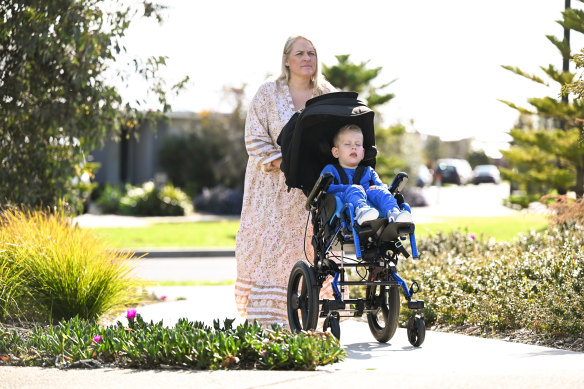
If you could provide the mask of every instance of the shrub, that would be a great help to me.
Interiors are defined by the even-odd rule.
[[[106,214],[116,214],[119,210],[120,201],[124,195],[123,189],[119,186],[114,186],[107,184],[105,184],[102,189],[96,202],[102,212]]]
[[[190,200],[186,194],[179,189],[169,184],[161,189],[158,189],[153,182],[146,182],[140,187],[127,186],[127,193],[120,199],[119,208],[119,213],[125,215],[150,216],[181,216],[192,212],[193,208]]]
[[[542,197],[541,201],[547,203],[549,209],[553,211],[552,224],[563,224],[569,226],[575,224],[584,225],[584,202],[583,198],[577,199],[570,198],[565,195],[547,195]]]
[[[401,267],[404,278],[421,280],[421,298],[426,301],[426,319],[430,325],[435,324],[451,326],[469,325],[480,327],[484,332],[497,331],[509,331],[523,329],[549,336],[571,336],[584,332],[584,230],[580,225],[569,228],[555,227],[543,232],[520,235],[514,242],[499,243],[485,239],[474,239],[467,233],[457,232],[446,235],[440,234],[421,240],[418,245],[422,258],[419,262],[404,261]],[[404,309],[402,320],[409,314]]]
[[[218,186],[212,189],[204,188],[201,194],[195,198],[195,206],[198,211],[206,212],[214,214],[227,215],[237,215],[241,213],[243,200],[243,192],[240,190],[226,188],[222,186]]]
[[[190,186],[199,190],[205,187],[211,188],[221,184],[230,188],[243,188],[243,183],[248,156],[245,149],[243,128],[246,115],[241,111],[242,103],[239,96],[236,109],[230,114],[224,114],[209,112],[200,112],[200,121],[192,122],[185,132],[179,135],[168,136],[163,139],[158,154],[158,158],[161,166],[173,184],[183,188]]]
[[[167,366],[194,369],[252,368],[263,369],[313,370],[318,366],[341,361],[346,353],[335,338],[328,333],[304,332],[296,335],[275,326],[270,330],[264,330],[257,322],[252,324],[246,322],[233,329],[232,320],[226,319],[222,327],[217,320],[212,328],[203,324],[182,319],[172,328],[166,327],[161,323],[146,322],[138,315],[130,320],[127,328],[120,322],[113,326],[101,327],[93,322],[76,318],[45,328],[37,327],[24,339],[13,332],[0,331],[0,354],[10,355],[2,359],[13,365],[70,367],[75,366],[100,366],[104,364],[130,368],[156,368]]]
[[[0,289],[3,304],[0,316],[33,317],[37,321],[66,319],[77,316],[89,319],[94,319],[114,308],[127,302],[130,294],[138,287],[131,274],[134,264],[131,253],[108,250],[103,242],[94,237],[89,230],[72,226],[70,220],[61,212],[52,213],[37,211],[23,212],[25,211],[4,211],[0,220],[0,258],[2,265],[0,269]]]

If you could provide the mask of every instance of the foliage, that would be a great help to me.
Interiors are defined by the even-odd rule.
[[[123,215],[150,216],[181,216],[192,213],[193,209],[191,200],[184,192],[170,184],[158,189],[153,182],[146,182],[140,187],[133,187],[129,185],[126,188],[126,194],[120,199],[119,206],[119,213]]]
[[[159,152],[159,162],[173,184],[182,188],[189,188],[189,194],[194,197],[202,192],[203,188],[213,188],[220,185],[232,189],[243,189],[243,183],[247,159],[247,154],[244,143],[244,122],[245,113],[242,108],[242,90],[234,88],[235,106],[233,112],[228,115],[210,112],[201,112],[201,121],[179,135],[167,137],[162,143]]]
[[[201,194],[195,198],[195,206],[198,211],[214,214],[223,215],[240,215],[241,213],[243,201],[243,194],[242,190],[236,189],[230,189],[222,186],[218,186],[212,189],[204,188]]]
[[[493,163],[492,159],[488,156],[486,155],[484,151],[471,151],[466,158],[469,163],[471,166],[473,168],[479,165],[486,165],[493,164]]]
[[[145,61],[131,57],[124,66],[127,51],[121,42],[132,20],[139,16],[160,18],[161,7],[146,0],[125,5],[115,2],[103,2],[95,0],[12,0],[0,4],[0,140],[0,205],[52,206],[71,192],[76,171],[85,168],[84,154],[103,143],[107,131],[117,132],[120,128],[131,129],[142,120],[160,117],[161,111],[142,112],[138,102],[132,104],[123,102],[118,90],[113,84],[114,80],[127,80],[128,73],[137,73],[143,76],[160,103],[162,112],[168,110],[165,82],[158,77],[159,69],[165,65],[165,57],[150,58]],[[132,69],[111,75],[114,62],[115,68]],[[184,81],[172,88],[180,89]]]
[[[530,195],[522,192],[518,192],[509,196],[504,202],[505,206],[512,207],[518,207],[524,209],[529,207],[530,203],[539,201],[540,197],[539,195],[532,194]]]
[[[541,198],[542,202],[546,202],[548,204],[548,208],[553,212],[553,216],[551,220],[551,224],[558,224],[569,228],[576,224],[580,225],[584,225],[584,201],[582,198],[578,199],[572,199],[565,195],[548,195]]]
[[[104,184],[100,189],[96,202],[100,209],[102,213],[109,214],[113,214],[118,213],[119,209],[120,201],[124,195],[125,191],[122,186],[113,186],[115,185]]]
[[[83,166],[79,166],[76,170],[76,174],[72,179],[72,185],[69,192],[66,194],[64,198],[71,206],[77,214],[86,212],[89,205],[89,200],[93,191],[99,185],[96,183],[91,181],[94,177],[94,173],[98,168],[99,163],[92,163],[86,162]]]
[[[509,150],[500,151],[512,167],[511,169],[501,168],[501,174],[506,178],[514,182],[523,183],[530,194],[539,194],[546,193],[552,187],[565,192],[576,184],[576,170],[581,163],[582,155],[582,148],[578,141],[579,132],[577,128],[563,130],[535,130],[511,129],[510,134],[514,140]]]
[[[63,212],[19,211],[3,211],[0,220],[0,290],[1,295],[0,318],[7,316],[33,318],[38,322],[65,319],[77,316],[89,319],[94,319],[115,307],[125,303],[137,285],[131,274],[134,264],[131,253],[108,249],[104,242],[94,237],[90,231],[72,226],[70,221]]]
[[[120,322],[113,326],[101,327],[94,323],[76,318],[46,328],[36,327],[26,340],[13,333],[5,332],[0,336],[0,354],[8,355],[6,364],[30,366],[93,367],[106,365],[127,368],[159,368],[165,366],[201,370],[231,369],[314,370],[317,366],[331,364],[343,359],[346,354],[336,339],[328,333],[305,332],[293,334],[276,325],[270,330],[265,330],[256,322],[252,324],[246,322],[236,327],[232,326],[233,320],[226,319],[222,327],[216,319],[213,329],[200,322],[192,322],[182,318],[173,328],[166,327],[161,323],[145,323],[139,314],[134,318],[129,320],[127,328]]]
[[[382,181],[389,184],[394,177],[398,172],[406,170],[407,164],[405,160],[405,151],[404,145],[406,133],[404,125],[397,125],[386,128],[376,127],[376,146],[378,150],[378,154],[376,160],[376,171],[379,175]],[[415,154],[412,150],[411,154]]]
[[[377,87],[372,86],[372,82],[380,73],[383,67],[379,67],[368,69],[367,67],[368,61],[363,62],[356,64],[349,60],[350,55],[337,55],[336,57],[338,64],[330,66],[322,64],[322,72],[326,79],[334,86],[339,89],[347,91],[354,91],[360,94],[360,98],[365,99],[369,107],[373,109],[388,102],[396,96],[392,93],[384,94],[380,94],[379,91],[385,88],[395,81],[395,80]]]
[[[407,279],[419,279],[421,286],[420,298],[426,301],[426,319],[429,325],[466,326],[478,326],[482,333],[509,331],[524,329],[545,336],[570,336],[581,334],[584,330],[584,245],[584,230],[580,224],[571,228],[552,228],[543,232],[525,234],[515,241],[498,243],[493,240],[473,239],[468,233],[458,232],[447,234],[439,233],[418,242],[418,249],[423,255],[419,262],[405,261],[401,266],[402,275]],[[402,321],[407,312],[403,311]]]
[[[540,120],[537,128],[515,128],[509,133],[513,138],[512,146],[509,150],[501,151],[503,155],[509,162],[512,169],[501,169],[503,177],[519,184],[529,194],[541,195],[553,188],[561,194],[574,187],[580,198],[584,193],[584,151],[581,140],[582,125],[577,123],[584,113],[584,106],[581,99],[570,102],[568,93],[572,91],[570,87],[576,75],[569,71],[569,61],[572,56],[569,39],[560,40],[548,34],[548,39],[559,51],[564,64],[561,72],[552,65],[541,68],[550,80],[558,84],[564,94],[559,98],[548,97],[528,99],[529,104],[535,109],[527,109],[507,101],[501,101],[525,115],[537,116]],[[558,21],[568,35],[570,31],[584,32],[584,13],[580,10],[567,8],[562,14],[562,20]],[[516,67],[504,66],[504,68],[539,84],[547,85],[547,81],[538,76],[527,73]]]

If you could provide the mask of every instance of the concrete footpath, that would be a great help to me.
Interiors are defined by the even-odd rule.
[[[428,331],[423,346],[415,349],[408,343],[405,329],[398,329],[392,340],[385,344],[376,343],[365,321],[347,320],[341,323],[341,343],[348,354],[345,361],[319,368],[313,372],[277,371],[212,371],[100,369],[59,370],[51,368],[0,367],[0,388],[125,388],[129,387],[156,388],[296,388],[306,385],[321,387],[328,385],[343,388],[353,388],[362,385],[378,385],[385,383],[394,388],[513,388],[584,387],[584,354],[542,347],[440,332]],[[237,318],[233,297],[234,285],[225,286],[165,287],[152,288],[152,292],[158,296],[166,296],[167,301],[140,307],[136,310],[147,320],[162,321],[171,326],[181,317],[212,323],[213,319]]]

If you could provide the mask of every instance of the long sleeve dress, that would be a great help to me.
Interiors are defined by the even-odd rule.
[[[308,214],[304,207],[307,198],[298,188],[288,191],[283,173],[279,169],[272,166],[271,162],[281,157],[280,147],[276,142],[278,135],[295,111],[288,85],[282,81],[266,81],[259,89],[250,104],[245,125],[245,144],[249,157],[246,169],[241,223],[236,239],[237,278],[235,288],[235,298],[238,311],[245,318],[252,322],[255,320],[268,329],[272,323],[278,323],[287,328],[287,286],[290,273],[295,263],[307,257],[312,262],[312,248],[310,242],[312,231],[308,224],[307,239],[304,240]],[[325,80],[319,87],[314,95],[331,92],[335,89]]]

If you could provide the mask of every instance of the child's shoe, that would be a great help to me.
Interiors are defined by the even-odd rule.
[[[390,223],[396,222],[405,223],[409,223],[414,222],[410,213],[406,211],[400,211],[399,209],[395,208],[394,209],[389,211],[387,217]]]
[[[377,219],[379,215],[379,213],[376,209],[371,207],[367,205],[366,205],[359,207],[355,212],[355,219],[357,223],[357,224],[362,225],[363,223]]]

